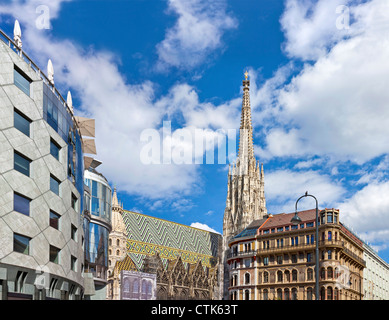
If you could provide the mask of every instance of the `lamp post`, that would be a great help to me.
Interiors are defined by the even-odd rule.
[[[318,226],[319,225],[318,220],[319,222],[318,215],[318,202],[316,198],[312,195],[308,194],[308,190],[304,195],[297,199],[296,203],[295,204],[295,214],[293,218],[291,220],[292,224],[298,225],[302,221],[297,212],[297,204],[302,197],[307,197],[309,196],[315,199],[316,203],[316,216],[315,227],[316,231],[315,240],[316,247],[315,252],[315,269],[316,267],[315,274],[315,290],[316,300],[319,300],[319,248],[318,241],[319,237]]]

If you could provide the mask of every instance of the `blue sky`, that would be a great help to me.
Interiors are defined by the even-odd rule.
[[[70,89],[77,114],[96,119],[97,159],[104,161],[99,169],[118,190],[124,208],[185,224],[200,223],[221,233],[226,196],[228,166],[224,164],[143,164],[140,157],[143,146],[139,138],[147,129],[160,133],[164,121],[171,121],[172,135],[199,130],[207,137],[217,137],[218,129],[239,129],[243,73],[249,71],[255,154],[258,160],[264,163],[267,207],[270,213],[293,212],[296,199],[307,191],[316,196],[320,207],[333,207],[341,209],[341,219],[389,261],[389,182],[388,178],[389,150],[389,93],[387,89],[389,69],[389,3],[385,0],[358,1],[344,0],[284,0],[243,1],[220,0],[210,2],[203,0],[132,0],[128,1],[54,0],[2,1],[0,5],[0,27],[12,37],[14,19],[18,19],[22,29],[23,48],[45,71],[48,58],[53,61],[55,83],[65,97]],[[167,138],[173,149],[193,152],[193,143]],[[305,199],[299,203],[301,209],[314,207],[314,202]]]

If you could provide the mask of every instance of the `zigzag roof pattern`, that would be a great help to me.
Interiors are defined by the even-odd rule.
[[[131,247],[131,251],[134,252],[138,250],[140,254],[153,255],[157,250],[163,258],[169,260],[174,259],[180,255],[184,262],[194,263],[201,258],[203,265],[209,264],[210,258],[216,258],[218,254],[219,241],[221,241],[221,235],[170,221],[130,211],[123,210],[123,219],[126,226],[128,243],[127,248]],[[138,260],[131,254],[134,261]]]

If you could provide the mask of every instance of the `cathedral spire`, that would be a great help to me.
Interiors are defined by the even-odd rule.
[[[248,166],[250,162],[254,159],[253,136],[253,132],[251,116],[250,94],[249,92],[250,80],[248,80],[248,70],[245,73],[245,80],[243,80],[243,97],[242,104],[241,121],[240,130],[239,151],[238,158],[242,165]]]

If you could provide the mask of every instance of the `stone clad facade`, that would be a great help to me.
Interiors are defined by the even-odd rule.
[[[0,208],[0,277],[1,299],[81,299],[84,287],[82,271],[84,257],[82,241],[84,235],[81,221],[83,189],[83,153],[81,147],[81,134],[72,112],[54,86],[40,70],[32,62],[28,63],[12,41],[1,32],[0,37]]]

